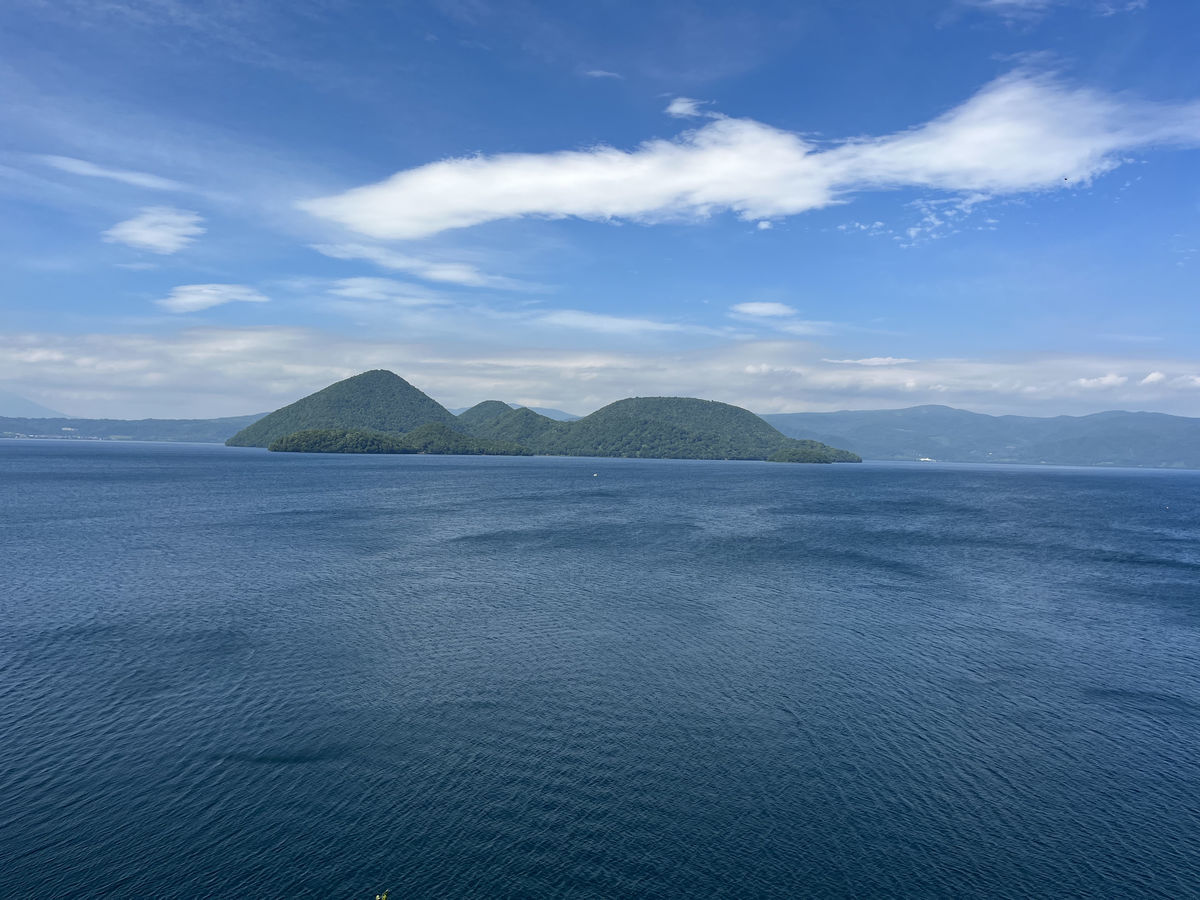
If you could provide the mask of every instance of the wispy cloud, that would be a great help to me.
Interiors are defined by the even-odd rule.
[[[1056,7],[1077,7],[1095,14],[1106,17],[1126,12],[1132,12],[1146,8],[1149,0],[959,0],[965,5],[995,13],[1006,19],[1018,21],[1035,21]]]
[[[1053,6],[1060,4],[1064,0],[961,0],[965,5],[997,13],[1007,17],[1028,17],[1040,15]]]
[[[108,242],[119,243],[138,249],[145,250],[164,255],[175,253],[192,243],[200,235],[207,230],[200,224],[204,219],[195,212],[168,207],[144,207],[138,216],[117,224],[103,233],[103,239]]]
[[[602,79],[623,79],[624,76],[615,72],[599,69],[591,69],[585,71],[583,74],[588,77]]]
[[[535,286],[508,277],[486,274],[473,265],[464,263],[429,260],[401,253],[384,247],[360,244],[320,244],[313,246],[317,251],[329,257],[347,260],[365,260],[386,269],[405,272],[425,280],[471,287],[485,287],[510,290],[528,289]]]
[[[1083,185],[1121,165],[1131,152],[1152,147],[1200,145],[1200,103],[1152,103],[1070,85],[1050,74],[1021,70],[995,80],[964,103],[932,121],[895,134],[828,145],[749,119],[717,118],[672,140],[652,140],[629,152],[610,147],[542,154],[510,154],[451,159],[400,172],[385,181],[299,204],[302,209],[373,237],[387,239],[417,238],[492,221],[527,216],[643,221],[696,220],[727,210],[748,221],[788,216],[846,201],[853,192],[909,187],[980,196],[1011,194]]]
[[[168,297],[157,301],[158,305],[174,313],[186,313],[195,312],[233,302],[265,303],[270,299],[251,287],[238,284],[193,284],[179,286],[173,289]]]
[[[1092,377],[1086,377],[1075,379],[1072,383],[1080,387],[1087,389],[1097,389],[1117,387],[1123,385],[1128,381],[1128,377],[1114,373],[1109,373],[1102,376]]]
[[[329,292],[336,296],[355,300],[382,301],[401,306],[423,306],[443,304],[445,300],[413,285],[386,278],[364,277],[354,277],[338,280],[330,287]]]
[[[841,365],[873,366],[891,366],[918,362],[918,360],[909,358],[885,357],[867,357],[869,358],[849,359],[833,359],[823,358],[822,362]]]
[[[777,302],[745,302],[736,304],[731,307],[732,312],[745,316],[756,317],[789,317],[798,314],[795,309],[785,304]]]
[[[188,190],[187,186],[179,182],[148,173],[121,169],[108,168],[84,160],[61,156],[44,155],[36,157],[39,161],[56,169],[73,174],[107,179],[146,189],[168,191],[179,191]]]
[[[553,310],[537,314],[533,318],[537,323],[575,330],[610,335],[623,335],[627,336],[654,333],[698,331],[711,332],[711,329],[703,329],[698,327],[633,317],[622,317],[577,310]]]
[[[775,331],[798,336],[828,335],[834,328],[834,323],[827,321],[814,321],[800,318],[798,310],[781,302],[742,302],[730,307],[729,317],[742,321],[769,328]]]

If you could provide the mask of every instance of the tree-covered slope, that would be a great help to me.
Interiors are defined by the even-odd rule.
[[[266,447],[279,438],[304,430],[369,430],[397,434],[405,433],[424,424],[435,423],[454,429],[461,427],[451,412],[395,374],[385,370],[372,370],[341,381],[271,413],[233,436],[226,443],[231,446],[249,446]]]
[[[303,430],[277,439],[268,446],[269,451],[286,452],[332,453],[411,454],[496,455],[532,455],[532,451],[515,444],[481,439],[464,435],[441,424],[431,423],[419,427],[404,435],[398,435],[362,429],[315,429]]]
[[[726,403],[689,398],[632,398],[615,402],[575,422],[562,424],[544,433],[532,446],[537,453],[567,455],[700,459],[766,459],[787,449],[798,450],[796,443],[747,410]],[[808,447],[810,461],[853,461],[830,447],[824,455],[814,447]]]
[[[494,400],[487,400],[481,402],[457,415],[458,422],[470,433],[476,433],[476,429],[511,411],[511,407],[502,401]]]
[[[381,454],[410,453],[415,452],[398,436],[381,432],[359,429],[344,430],[338,429],[310,429],[296,432],[274,440],[268,447],[269,451],[285,452]]]
[[[815,463],[862,462],[862,458],[853,452],[833,447],[817,441],[806,439],[789,439],[787,444],[768,457],[768,461],[791,463]]]
[[[500,416],[474,429],[472,433],[482,438],[512,442],[530,447],[537,446],[548,432],[564,427],[561,423],[539,414],[528,408],[509,409]]]
[[[450,454],[461,455],[512,455],[523,456],[532,455],[532,451],[528,448],[512,442],[492,440],[460,434],[440,424],[429,424],[420,427],[403,436],[404,443],[418,453]]]

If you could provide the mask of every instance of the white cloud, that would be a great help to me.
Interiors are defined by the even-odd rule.
[[[1024,13],[1036,13],[1044,11],[1062,0],[962,0],[969,5],[1009,15]]]
[[[383,301],[402,306],[424,306],[440,304],[446,302],[432,295],[426,290],[422,290],[413,285],[386,278],[362,277],[355,277],[337,280],[330,289],[330,294],[355,300]]]
[[[593,69],[583,72],[587,77],[603,79],[622,79],[625,77],[618,73],[599,69]]]
[[[918,362],[918,360],[909,358],[883,357],[868,357],[870,358],[850,359],[822,359],[822,362],[843,365],[874,366],[891,366]]]
[[[1109,373],[1105,375],[1091,378],[1081,378],[1075,379],[1072,383],[1081,387],[1089,389],[1097,389],[1118,387],[1128,382],[1128,377],[1114,373]]]
[[[470,264],[429,260],[415,257],[382,247],[359,244],[322,244],[313,246],[317,251],[327,256],[339,259],[368,261],[383,268],[406,272],[426,280],[472,287],[486,287],[502,289],[527,289],[535,286],[505,277],[486,274]]]
[[[769,328],[782,333],[800,336],[827,335],[834,329],[834,323],[826,321],[815,321],[800,319],[797,310],[790,306],[777,302],[744,302],[730,306],[730,317]]]
[[[1073,6],[1083,8],[1101,16],[1110,16],[1124,12],[1130,12],[1146,8],[1148,0],[960,0],[966,5],[996,13],[1009,20],[1036,20],[1057,6]]]
[[[244,302],[259,303],[268,302],[268,298],[259,292],[245,285],[233,284],[194,284],[179,286],[173,289],[168,297],[157,301],[158,305],[172,312],[179,313],[194,312],[233,302]]]
[[[610,335],[635,335],[653,333],[707,330],[678,324],[638,318],[613,316],[577,310],[552,310],[538,315],[534,318],[538,323],[571,329]]]
[[[165,255],[177,252],[193,242],[197,236],[205,233],[206,229],[200,224],[204,219],[195,212],[168,207],[144,207],[138,216],[115,225],[103,233],[103,239],[108,242],[119,243],[135,248]]]
[[[1152,147],[1200,145],[1200,103],[1152,103],[1069,85],[1052,75],[1020,70],[993,81],[961,105],[924,124],[889,136],[855,139],[831,147],[750,119],[716,118],[671,140],[651,140],[628,152],[607,146],[543,154],[508,154],[450,159],[403,171],[383,181],[299,204],[302,209],[378,239],[409,239],[502,219],[530,216],[652,222],[706,217],[725,210],[751,221],[788,216],[846,201],[851,192],[911,187],[983,197],[1079,186],[1123,164],[1129,153]]]
[[[780,320],[772,322],[773,327],[777,330],[784,333],[799,336],[818,336],[831,334],[835,329],[835,323],[826,321],[792,319],[790,320]]]
[[[795,309],[785,304],[776,302],[743,302],[730,307],[733,312],[743,316],[758,317],[789,317],[798,314]]]
[[[1159,371],[1154,371],[1146,375],[1139,383],[1142,385],[1150,385],[1159,384],[1165,381],[1166,377],[1164,373]]]
[[[698,117],[706,114],[702,109],[703,101],[685,97],[675,97],[665,109],[667,115],[677,118],[685,118]]]
[[[50,155],[36,157],[45,164],[63,171],[73,174],[110,179],[133,186],[155,190],[178,191],[187,190],[187,185],[155,175],[136,171],[107,168],[87,161],[69,157]]]

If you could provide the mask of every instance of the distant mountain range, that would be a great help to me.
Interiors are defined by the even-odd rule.
[[[399,376],[385,370],[374,370],[343,380],[267,415],[229,438],[228,445],[267,447],[275,451],[374,453],[497,453],[650,458],[743,459],[820,463],[861,461],[854,454],[815,442],[788,438],[749,411],[725,403],[689,398],[634,398],[618,401],[576,421],[557,421],[527,408],[514,408],[502,401],[485,401],[456,416]]]
[[[64,418],[64,414],[50,409],[26,398],[4,391],[0,391],[0,417],[45,418]]]
[[[175,442],[222,443],[232,434],[261,418],[263,414],[211,419],[146,419],[140,420],[16,417],[0,417],[0,438],[41,438]]]
[[[1031,417],[987,415],[931,404],[903,409],[814,413],[768,414],[759,417],[787,436],[842,447],[867,459],[1105,466],[1200,468],[1200,419],[1154,413],[1110,411],[1086,416]],[[223,442],[266,416],[262,415],[186,420],[155,419],[129,420],[34,417],[0,417],[0,437],[49,437],[82,439]],[[436,418],[455,432],[530,447],[560,421],[534,410],[498,401],[486,401],[455,416],[442,408],[450,419]],[[585,429],[595,428],[595,419]]]
[[[849,449],[867,459],[1072,465],[1200,468],[1200,419],[1155,413],[1113,411],[1078,417],[1062,416],[1047,418],[985,415],[944,406],[930,405],[902,409],[819,413],[767,414],[762,417],[784,434],[807,437]]]

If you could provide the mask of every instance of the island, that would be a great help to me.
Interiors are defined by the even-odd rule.
[[[813,440],[788,437],[749,410],[717,401],[680,397],[639,397],[617,401],[574,421],[557,421],[527,408],[514,408],[498,400],[483,401],[456,416],[398,375],[386,370],[372,370],[343,380],[277,410],[246,426],[226,442],[229,446],[262,447],[278,452],[377,454],[544,455],[641,458],[755,460],[804,463],[862,462],[856,454]]]

